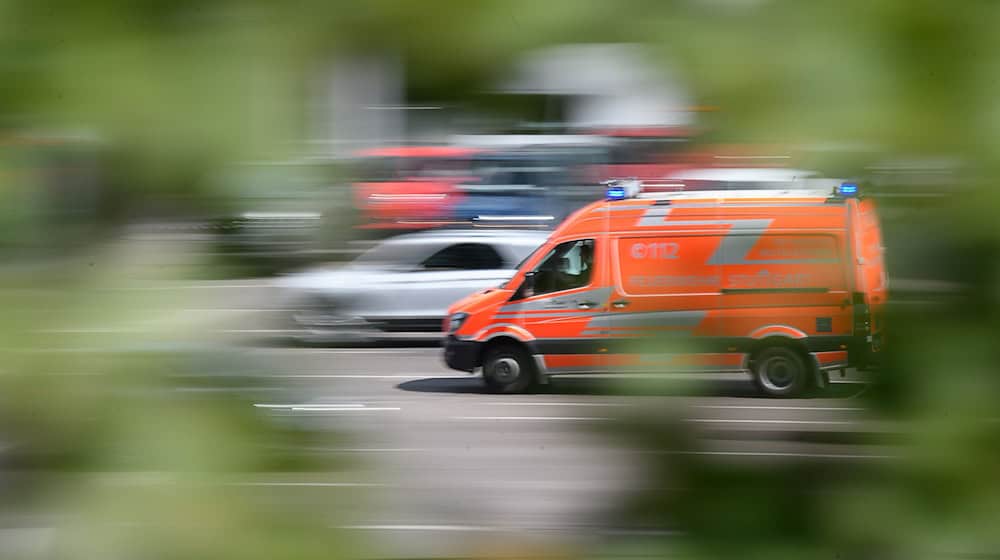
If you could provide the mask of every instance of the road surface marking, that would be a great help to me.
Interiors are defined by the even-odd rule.
[[[476,379],[476,376],[466,375],[445,375],[430,373],[425,374],[406,375],[396,374],[373,374],[369,375],[365,374],[276,374],[275,377],[280,378],[305,378],[358,379],[424,379],[428,378],[441,379]]]
[[[294,333],[295,331],[284,329],[220,329],[216,331],[228,334],[277,334]]]
[[[349,530],[412,531],[445,532],[520,532],[525,529],[517,527],[509,527],[474,525],[430,525],[416,524],[410,525],[357,525],[339,526],[338,529]],[[599,534],[612,535],[653,536],[663,536],[682,535],[682,532],[669,530],[641,530],[619,529],[609,529],[607,530],[598,530]],[[560,530],[569,530],[573,527],[534,527],[534,529],[543,531],[555,529]]]
[[[583,406],[606,407],[633,406],[625,403],[598,403],[576,402],[542,402],[526,401],[524,402],[493,402],[481,403],[492,406]]]
[[[351,525],[349,526],[340,526],[339,529],[360,530],[378,530],[401,531],[449,531],[453,532],[466,531],[495,531],[499,529],[496,527],[469,525]]]
[[[398,407],[376,407],[350,408],[331,406],[311,406],[307,407],[293,407],[287,410],[299,412],[361,412],[384,411],[398,411],[402,409]]]
[[[402,410],[398,407],[369,407],[363,404],[349,403],[342,404],[332,403],[313,403],[305,404],[302,403],[298,404],[254,404],[253,407],[277,410],[287,410],[299,412],[360,412],[383,411],[395,411]]]
[[[348,403],[350,404],[339,404],[331,403],[327,404],[321,403],[308,403],[286,404],[255,403],[253,406],[257,408],[286,409],[299,407],[320,406],[335,406],[343,408],[361,408],[365,406],[364,404]]]
[[[569,417],[547,416],[459,416],[450,418],[454,420],[511,420],[534,421],[556,420],[571,421],[610,420],[610,418],[600,417]]]
[[[378,453],[405,452],[426,452],[431,450],[428,448],[332,448],[328,449],[323,449],[322,451],[332,452],[355,453],[369,453],[367,452]]]
[[[299,309],[291,308],[260,308],[256,307],[238,308],[228,307],[230,308],[182,308],[174,309],[167,307],[161,309],[153,308],[153,311],[171,311],[181,313],[202,313],[225,312],[231,313],[238,312],[280,312],[284,313],[297,311]]]
[[[806,411],[810,410],[819,411],[863,411],[867,409],[860,407],[819,407],[797,406],[773,406],[751,405],[695,405],[695,408],[714,409],[734,409],[757,410],[787,410]]]
[[[850,421],[829,421],[807,420],[775,420],[753,419],[711,419],[698,418],[694,419],[684,419],[688,422],[711,423],[737,423],[760,424],[785,424],[808,425],[826,424],[831,425],[856,425],[858,422]]]
[[[779,457],[792,457],[834,459],[889,459],[898,458],[898,456],[892,455],[860,454],[832,454],[810,453],[784,452],[764,452],[742,451],[667,451],[666,454],[701,455],[734,456],[756,456]]]
[[[242,482],[240,483],[232,483],[232,485],[239,486],[264,487],[385,487],[385,484],[375,483],[347,482]]]

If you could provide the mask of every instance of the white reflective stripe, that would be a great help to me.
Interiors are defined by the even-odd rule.
[[[470,338],[477,341],[484,342],[500,336],[510,336],[524,342],[533,340],[534,336],[528,331],[519,325],[511,323],[494,323],[478,331],[478,332]],[[481,338],[488,332],[497,329],[505,329],[498,332],[492,333],[484,338]]]
[[[499,319],[530,318],[547,318],[570,317],[587,317],[596,316],[602,314],[601,312],[596,312],[569,310],[563,311],[539,312],[507,311],[503,311],[497,312],[495,316]]]
[[[637,223],[638,227],[649,227],[666,225],[663,219],[670,213],[670,208],[666,206],[650,206],[646,211],[639,219]]]
[[[595,329],[617,327],[668,327],[693,328],[699,325],[707,315],[707,311],[657,311],[655,312],[613,313],[602,314],[591,319],[587,326],[588,329]]]
[[[806,338],[808,335],[803,331],[794,327],[783,325],[766,325],[768,326],[761,327],[750,333],[750,338],[761,338],[765,336],[764,332],[770,329],[774,331],[766,334],[766,336],[777,336],[789,338]],[[797,336],[794,336],[784,331],[791,331]]]
[[[607,287],[589,289],[571,293],[559,292],[544,295],[530,301],[523,301],[506,304],[500,308],[499,313],[508,313],[524,311],[574,312],[575,307],[570,307],[571,300],[587,299],[603,304],[611,294],[613,288]],[[564,307],[554,307],[561,303],[566,303]],[[559,300],[566,300],[565,302]]]

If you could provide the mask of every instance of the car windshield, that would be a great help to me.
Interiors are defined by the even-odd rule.
[[[427,256],[426,246],[402,241],[387,241],[368,250],[355,259],[354,264],[381,264],[404,265],[415,265]]]

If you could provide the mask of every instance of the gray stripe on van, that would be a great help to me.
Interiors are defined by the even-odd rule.
[[[640,227],[646,227],[665,226],[664,218],[670,213],[670,207],[664,206],[650,206],[640,218],[637,224]]]
[[[798,264],[821,263],[837,263],[840,259],[749,259],[749,254],[773,222],[772,218],[762,218],[719,220],[665,220],[673,208],[667,207],[652,207],[639,219],[638,226],[643,227],[666,226],[715,226],[732,225],[731,229],[723,236],[721,242],[705,264],[712,265],[747,264]]]
[[[591,319],[586,327],[588,329],[604,329],[614,327],[667,327],[694,328],[702,322],[707,314],[707,311],[665,311],[661,312],[614,313],[599,315]]]
[[[596,312],[589,310],[577,310],[575,307],[570,309],[558,310],[547,312],[538,312],[534,311],[527,313],[524,311],[500,311],[494,315],[499,319],[530,318],[546,318],[544,319],[567,317],[565,318],[588,317],[597,315],[603,312]]]
[[[798,264],[821,263],[833,263],[840,262],[835,258],[797,259],[751,259],[747,258],[753,248],[759,241],[763,232],[756,232],[736,235],[730,234],[725,236],[716,250],[706,264],[711,265],[744,264]]]

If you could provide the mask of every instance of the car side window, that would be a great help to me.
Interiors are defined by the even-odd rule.
[[[441,249],[423,261],[420,266],[425,269],[438,269],[483,270],[503,268],[503,259],[492,246],[480,243],[459,243]]]
[[[585,239],[566,242],[558,245],[545,257],[535,269],[533,288],[530,294],[525,296],[547,294],[586,286],[591,282],[593,267],[594,239]]]

